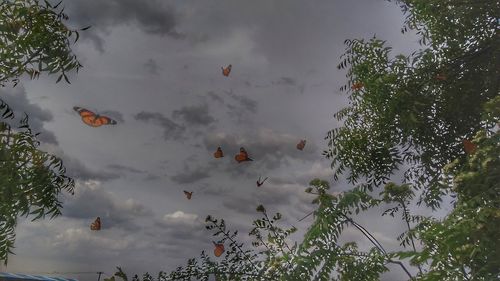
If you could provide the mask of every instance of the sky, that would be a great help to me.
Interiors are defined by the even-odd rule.
[[[394,49],[394,54],[412,52],[417,46],[415,36],[400,34],[404,18],[397,5],[384,0],[286,1],[247,1],[73,0],[63,2],[72,27],[93,26],[81,34],[81,39],[72,49],[85,67],[70,76],[71,84],[55,83],[57,77],[42,75],[39,80],[24,79],[14,90],[8,87],[0,89],[2,97],[21,116],[22,112],[28,112],[33,129],[41,133],[42,149],[63,158],[69,174],[76,179],[76,195],[62,194],[63,215],[55,219],[33,222],[22,218],[16,229],[15,255],[10,256],[8,267],[0,266],[0,270],[23,273],[66,272],[64,276],[86,281],[97,280],[97,274],[75,274],[67,272],[104,272],[109,277],[119,265],[129,274],[156,273],[161,270],[169,272],[204,250],[212,251],[212,236],[203,226],[206,215],[225,219],[229,228],[241,231],[241,241],[247,242],[252,220],[259,217],[255,207],[262,203],[270,213],[281,212],[284,217],[283,226],[299,227],[298,240],[312,222],[312,218],[297,222],[313,209],[312,197],[304,192],[310,180],[318,178],[330,181],[334,192],[350,188],[346,181],[333,182],[330,162],[321,154],[327,147],[326,132],[340,125],[332,115],[346,104],[346,96],[338,90],[346,81],[344,72],[337,69],[346,39],[376,37],[386,40]],[[405,228],[400,222],[380,217],[382,207],[357,217],[357,221],[370,230],[388,250],[400,249],[396,238]],[[95,128],[85,126],[73,108],[79,106],[113,118],[119,124]],[[365,250],[371,246],[355,229],[348,228],[343,237],[344,241],[357,241]],[[237,164],[233,158],[242,145],[255,161]],[[391,272],[383,275],[383,280],[401,280],[405,275],[399,268],[390,266]],[[89,225],[98,215],[102,220],[102,231],[90,232]],[[213,154],[218,146],[222,147],[226,157],[214,160]],[[233,66],[229,77],[222,76],[221,69],[229,64]],[[299,152],[295,146],[302,138],[307,140],[304,150]],[[270,178],[258,189],[255,182],[259,176]],[[187,201],[182,190],[194,191],[192,199]]]

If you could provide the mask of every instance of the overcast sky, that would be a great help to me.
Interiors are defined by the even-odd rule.
[[[313,209],[310,196],[303,192],[310,180],[316,177],[332,181],[332,172],[328,161],[321,154],[326,148],[325,136],[328,130],[338,126],[332,115],[346,104],[346,98],[338,90],[345,82],[345,73],[336,69],[347,38],[369,38],[374,35],[389,42],[397,52],[410,53],[416,46],[416,38],[399,33],[404,18],[397,5],[383,0],[287,1],[234,1],[73,0],[64,2],[72,27],[92,26],[73,49],[85,68],[71,78],[71,84],[55,83],[56,77],[43,76],[37,81],[24,80],[16,89],[2,88],[2,96],[19,114],[24,111],[30,114],[32,126],[42,133],[43,149],[62,157],[77,186],[75,196],[65,194],[61,197],[64,203],[63,216],[33,223],[21,220],[17,228],[16,255],[12,256],[6,271],[30,273],[103,271],[110,275],[120,266],[130,273],[169,271],[205,250],[212,251],[210,233],[204,229],[204,219],[207,214],[226,219],[230,228],[242,230],[242,241],[247,241],[252,219],[258,218],[255,207],[263,203],[270,213],[281,212],[285,218],[284,226],[296,225],[303,233],[312,220],[296,221]],[[397,237],[405,227],[380,216],[379,209],[357,218],[389,249],[398,249]],[[84,125],[72,106],[84,107],[116,119],[118,125],[93,128]],[[255,161],[237,164],[233,158],[242,145]],[[371,246],[353,229],[347,229],[344,240],[357,240],[362,247]],[[89,226],[96,216],[101,216],[103,227],[99,233],[90,231]],[[385,280],[395,280],[404,275],[398,267],[384,276]],[[96,274],[64,274],[85,281],[98,279]],[[221,145],[226,157],[214,160],[212,153]],[[230,77],[221,76],[221,66],[233,65]],[[308,140],[303,152],[294,148],[301,138]],[[332,183],[334,192],[347,189],[346,183]],[[259,189],[255,183],[259,176],[270,177]],[[186,200],[182,190],[194,191],[191,201]]]

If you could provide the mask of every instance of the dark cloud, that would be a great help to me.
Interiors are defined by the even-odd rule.
[[[143,65],[147,72],[152,75],[159,75],[159,71],[161,70],[160,66],[154,60],[150,58]]]
[[[170,119],[164,116],[163,114],[155,112],[147,112],[143,111],[135,115],[134,118],[137,120],[146,122],[150,121],[160,126],[164,131],[164,140],[178,140],[183,138],[183,134],[185,130],[185,127],[176,123]]]
[[[189,184],[197,182],[206,178],[210,177],[209,173],[204,169],[200,167],[195,168],[193,169],[189,169],[186,165],[184,169],[182,172],[170,177],[171,180],[177,183],[182,184]]]
[[[309,161],[317,159],[319,155],[316,154],[318,148],[312,143],[308,142],[304,150],[300,151],[296,149],[296,144],[300,141],[301,137],[279,133],[270,129],[260,129],[245,133],[245,135],[238,135],[221,133],[215,134],[210,134],[205,137],[204,142],[206,149],[210,151],[219,146],[225,151],[233,151],[235,155],[241,146],[245,147],[250,156],[261,166],[271,169],[277,168],[282,165],[288,165],[290,159],[305,160]]]
[[[104,42],[103,37],[108,32],[111,27],[119,25],[128,25],[133,24],[137,26],[146,33],[169,36],[176,39],[180,39],[185,36],[176,30],[177,20],[177,15],[173,8],[163,1],[157,0],[145,0],[141,1],[131,0],[109,0],[105,1],[93,0],[86,0],[84,1],[70,1],[66,2],[66,10],[70,17],[73,24],[81,27],[90,25],[93,27],[86,32],[82,32],[82,37],[86,37],[94,41],[97,47],[102,51]]]
[[[209,109],[207,104],[196,106],[185,106],[178,110],[175,110],[172,114],[172,118],[181,118],[187,125],[202,126],[208,126],[216,121],[214,117],[209,114]]]
[[[109,228],[118,226],[124,228],[132,227],[133,220],[137,218],[147,216],[152,214],[151,210],[131,199],[123,201],[119,200],[110,193],[105,191],[97,182],[85,182],[76,186],[74,196],[70,197],[65,203],[63,212],[63,216],[71,218],[82,219],[88,220],[90,224],[98,215],[101,219],[104,228]]]
[[[297,83],[296,79],[289,77],[282,77],[277,81],[273,81],[272,84],[279,85],[284,85],[293,86],[297,85]]]
[[[14,128],[19,126],[19,121],[24,117],[24,113],[28,114],[30,127],[34,133],[40,133],[38,139],[42,142],[50,144],[58,144],[57,140],[53,132],[49,131],[44,128],[44,123],[49,122],[53,120],[53,115],[48,111],[43,109],[37,105],[30,102],[27,97],[25,89],[20,84],[15,88],[0,88],[0,96],[11,108],[14,112],[15,116],[15,120],[5,120]]]
[[[258,105],[257,101],[247,97],[248,96],[234,94],[232,90],[228,91],[225,91],[226,94],[238,103],[236,104],[239,105],[238,109],[242,109],[252,113],[256,113],[257,111],[257,105]]]
[[[135,168],[118,164],[109,164],[111,165],[107,165],[107,168],[117,171],[122,172],[139,173],[145,173],[145,171],[139,170]]]

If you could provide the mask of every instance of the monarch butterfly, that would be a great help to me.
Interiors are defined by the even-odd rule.
[[[215,158],[219,158],[223,157],[223,152],[221,148],[222,147],[218,147],[215,153],[214,152],[214,156]]]
[[[269,178],[267,177],[263,180],[261,182],[261,178],[259,175],[259,178],[256,183],[259,188],[262,184],[263,186],[263,183]]]
[[[249,158],[248,154],[244,148],[242,146],[240,149],[240,153],[235,156],[235,160],[239,163],[246,161],[253,161],[253,159]]]
[[[363,83],[361,82],[358,82],[354,83],[351,87],[352,90],[359,90],[364,87]]]
[[[114,125],[118,123],[114,120],[110,118],[105,116],[101,116],[87,109],[76,106],[72,108],[81,116],[83,122],[89,126],[94,127],[99,127],[103,125]]]
[[[302,151],[304,149],[306,142],[306,140],[301,140],[296,146],[297,149]]]
[[[193,192],[189,192],[184,190],[185,191],[183,191],[189,201],[191,199]]]
[[[228,77],[231,71],[232,67],[232,65],[230,64],[225,68],[221,67],[222,70],[222,74],[227,77]]]
[[[224,252],[225,248],[224,250],[224,245],[222,244],[217,243],[213,242],[214,246],[215,246],[214,250],[214,254],[216,257],[220,257]]]
[[[466,139],[464,139],[463,142],[465,152],[470,155],[474,153],[477,148],[477,145]]]
[[[100,217],[97,217],[95,221],[92,224],[91,222],[90,229],[93,230],[97,231],[101,230],[101,222]]]

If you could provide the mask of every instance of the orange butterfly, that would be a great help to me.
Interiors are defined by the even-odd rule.
[[[364,84],[361,82],[358,82],[354,83],[351,87],[352,90],[359,90],[364,87]]]
[[[225,251],[224,246],[225,245],[213,242],[214,246],[215,246],[214,250],[214,254],[216,257],[220,257],[224,252]]]
[[[263,186],[263,183],[269,178],[267,177],[263,180],[261,182],[261,178],[259,175],[259,178],[257,182],[256,183],[259,188],[262,184]]]
[[[90,225],[90,229],[93,230],[97,231],[101,230],[101,222],[100,217],[97,217],[95,221]]]
[[[297,149],[302,151],[304,149],[306,142],[306,140],[301,140],[296,146]]]
[[[232,67],[231,63],[230,65],[229,65],[225,68],[221,67],[222,71],[222,74],[227,77],[228,77],[231,71]]]
[[[114,125],[118,123],[114,120],[110,118],[105,116],[101,116],[87,109],[76,106],[72,108],[81,116],[83,122],[89,126],[94,127],[99,127],[103,125]]]
[[[222,147],[218,147],[216,153],[215,151],[214,156],[215,158],[219,158],[223,157],[223,152],[221,148]]]
[[[240,153],[235,156],[235,160],[239,163],[246,161],[253,161],[253,159],[249,158],[248,154],[244,148],[242,146],[240,149]]]
[[[189,201],[191,199],[193,192],[189,192],[184,190],[185,191],[183,191]]]
[[[476,151],[477,147],[477,145],[466,139],[464,139],[463,142],[465,152],[470,155],[474,153]]]

